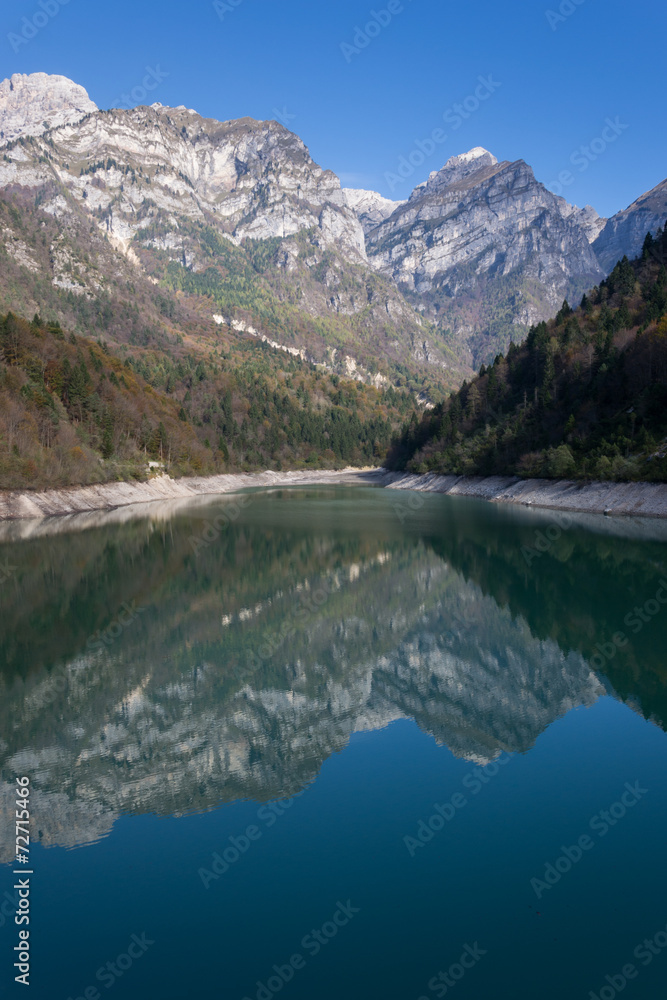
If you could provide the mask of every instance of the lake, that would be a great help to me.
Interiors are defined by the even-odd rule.
[[[438,997],[560,1000],[564,997],[657,999],[667,980],[667,658],[667,525],[503,507],[451,497],[343,487],[280,490],[141,507],[89,517],[4,525],[0,534],[0,769],[0,980],[14,996],[15,897],[13,812],[17,777],[31,779],[31,992],[39,1000],[126,998],[253,1000],[420,1000]]]

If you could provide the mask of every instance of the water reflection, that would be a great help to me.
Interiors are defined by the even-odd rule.
[[[409,718],[458,756],[482,764],[504,751],[526,753],[552,721],[614,689],[658,722],[664,717],[665,666],[660,651],[666,624],[658,618],[608,662],[603,679],[588,662],[642,595],[651,596],[665,572],[665,543],[659,536],[648,543],[631,524],[591,530],[576,522],[530,564],[523,552],[549,517],[432,496],[403,525],[395,512],[396,497],[385,491],[338,490],[259,494],[240,507],[231,498],[155,510],[62,533],[46,531],[1,545],[0,557],[13,571],[2,587],[0,747],[0,814],[8,819],[14,806],[10,783],[16,774],[32,775],[35,831],[44,845],[79,846],[104,837],[124,811],[178,815],[242,798],[264,801],[293,795],[315,779],[323,762],[359,731],[379,729],[400,718]],[[13,844],[9,822],[2,822],[0,861],[12,860]]]

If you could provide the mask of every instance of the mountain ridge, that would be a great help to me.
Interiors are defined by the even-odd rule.
[[[171,311],[193,310],[208,324],[214,315],[256,329],[262,337],[333,367],[354,364],[372,379],[410,384],[417,395],[436,400],[513,342],[520,342],[533,324],[553,317],[564,297],[573,301],[605,276],[595,248],[608,261],[629,242],[634,246],[645,221],[656,224],[667,207],[649,193],[610,221],[601,219],[590,205],[582,209],[549,192],[523,160],[501,162],[482,146],[453,157],[414,189],[407,202],[395,202],[375,192],[343,188],[335,174],[314,162],[303,140],[277,122],[244,118],[222,123],[185,108],[155,105],[99,111],[82,88],[64,78],[35,74],[5,81],[0,116],[14,137],[1,143],[0,189],[34,193],[35,208],[56,220],[62,231],[49,250],[53,283],[64,295],[97,298],[108,290],[115,274],[138,274],[172,300]],[[40,251],[21,235],[22,225],[7,226],[3,243],[30,287],[38,285]],[[89,264],[69,234],[70,222],[104,235],[109,247]],[[21,311],[17,282],[4,307]],[[23,128],[16,118],[21,93],[26,94]],[[52,316],[72,327],[71,313]],[[49,105],[53,118],[38,121]]]
[[[575,298],[603,276],[587,235],[577,221],[578,210],[570,206],[564,214],[564,203],[537,181],[531,168],[522,160],[501,162],[485,150],[479,149],[451,159],[426,182],[417,186],[409,200],[367,235],[368,258],[383,276],[389,277],[426,316],[441,328],[453,328],[455,339],[469,350],[471,363],[475,367],[522,336],[519,329],[551,317],[564,297]]]
[[[639,255],[647,232],[655,236],[658,229],[664,225],[667,218],[667,178],[642,195],[629,206],[609,219],[594,242],[594,249],[604,269],[609,273],[623,256],[633,259]]]

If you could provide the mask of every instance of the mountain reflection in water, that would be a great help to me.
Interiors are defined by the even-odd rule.
[[[239,799],[262,801],[291,797],[315,779],[324,761],[345,747],[352,734],[408,718],[457,756],[484,765],[504,752],[527,753],[550,724],[577,706],[589,706],[610,691],[659,724],[665,717],[665,664],[660,652],[666,624],[658,618],[606,664],[604,678],[589,665],[598,643],[609,642],[633,607],[654,596],[667,569],[663,528],[578,518],[535,560],[525,556],[552,516],[427,495],[420,511],[396,512],[405,499],[385,491],[339,489],[282,491],[182,505],[160,505],[95,523],[72,521],[21,539],[15,526],[0,547],[0,561],[12,571],[1,592],[0,811],[7,817],[13,808],[13,776],[32,775],[34,830],[44,845],[86,845],[107,834],[121,813],[185,814]],[[0,861],[10,862],[14,849],[11,827],[3,822]]]

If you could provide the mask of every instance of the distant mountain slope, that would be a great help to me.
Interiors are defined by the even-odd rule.
[[[110,342],[157,346],[179,336],[205,341],[212,336],[214,318],[238,332],[247,331],[330,370],[371,384],[409,388],[422,402],[437,402],[512,341],[521,342],[531,325],[554,316],[564,297],[574,302],[596,282],[665,215],[663,186],[606,224],[589,205],[582,210],[547,191],[523,160],[501,163],[481,146],[454,158],[416,187],[408,202],[395,202],[371,191],[342,189],[338,177],[314,162],[301,139],[276,122],[209,120],[184,107],[143,106],[130,110],[98,111],[83,89],[65,78],[39,73],[7,79],[0,87],[0,310],[41,314],[83,335],[91,325]]]
[[[71,295],[95,301],[131,271],[151,299],[149,284],[161,285],[172,312],[179,313],[178,300],[186,298],[202,316],[208,298],[208,325],[215,314],[253,327],[268,339],[299,351],[343,374],[364,369],[369,380],[407,384],[438,399],[466,373],[446,339],[411,307],[389,281],[374,272],[367,264],[363,228],[347,202],[337,177],[314,163],[302,141],[276,122],[206,120],[184,108],[156,106],[96,113],[37,137],[23,137],[5,145],[0,165],[0,186],[19,214],[5,232],[4,247],[23,270],[23,278],[7,287],[4,308],[22,309],[19,297],[37,299],[36,308],[45,312],[54,300],[44,281]],[[60,232],[50,243],[48,268],[44,262],[39,229],[53,230],[54,221]],[[39,302],[39,293],[25,294],[21,286],[33,287],[39,281],[50,302]],[[42,217],[35,225],[19,216],[35,211]],[[31,229],[37,243],[29,244],[24,231]],[[56,314],[54,318],[70,323],[72,318]],[[33,85],[51,86],[40,79]]]
[[[58,324],[45,324],[36,316],[32,323],[11,314],[0,318],[0,488],[40,488],[145,477],[151,459],[174,475],[289,467],[333,468],[348,464],[367,465],[382,459],[396,429],[414,407],[408,393],[384,392],[316,370],[312,365],[256,342],[242,342],[219,333],[214,350],[193,353],[180,344],[162,346],[159,351],[134,350],[117,357],[105,342],[66,334]]]
[[[607,220],[599,216],[596,210],[591,206],[587,205],[582,209],[565,201],[561,196],[556,199],[561,213],[564,219],[571,219],[577,223],[587,236],[589,243],[593,243],[597,238],[605,227]]]
[[[405,203],[401,201],[394,201],[384,197],[377,192],[360,189],[344,188],[343,192],[348,205],[355,213],[366,233],[385,220],[395,211]]]
[[[414,190],[409,200],[366,236],[370,261],[383,274],[393,279],[419,309],[442,328],[451,328],[460,347],[466,347],[474,364],[490,359],[513,339],[518,340],[529,325],[552,316],[564,296],[576,297],[603,276],[585,230],[579,223],[582,214],[537,182],[530,167],[522,161],[501,163],[488,151],[479,148],[453,158]]]
[[[491,474],[629,480],[667,481],[667,234],[661,231],[657,242],[647,236],[642,258],[632,265],[625,257],[574,313],[565,302],[554,322],[535,325],[522,347],[512,345],[506,358],[501,355],[449,400],[406,429],[392,452],[392,464],[412,471],[487,475]]]
[[[179,246],[177,218],[210,219],[228,239],[237,243],[244,238],[285,238],[306,229],[318,229],[325,243],[343,246],[353,258],[365,260],[364,233],[354,213],[347,206],[337,177],[314,164],[303,142],[277,122],[259,122],[249,119],[223,123],[204,119],[189,110],[158,106],[98,112],[77,123],[52,129],[48,137],[7,145],[0,173],[0,185],[23,184],[35,187],[57,180],[108,232],[121,239],[131,239],[159,209],[171,214],[174,244]],[[56,192],[44,202],[44,210],[57,212],[59,204]]]
[[[631,260],[639,255],[647,232],[655,233],[667,222],[667,179],[640,197],[626,209],[608,220],[604,228],[593,244],[594,251],[603,269],[608,274],[623,256],[628,256]]]

